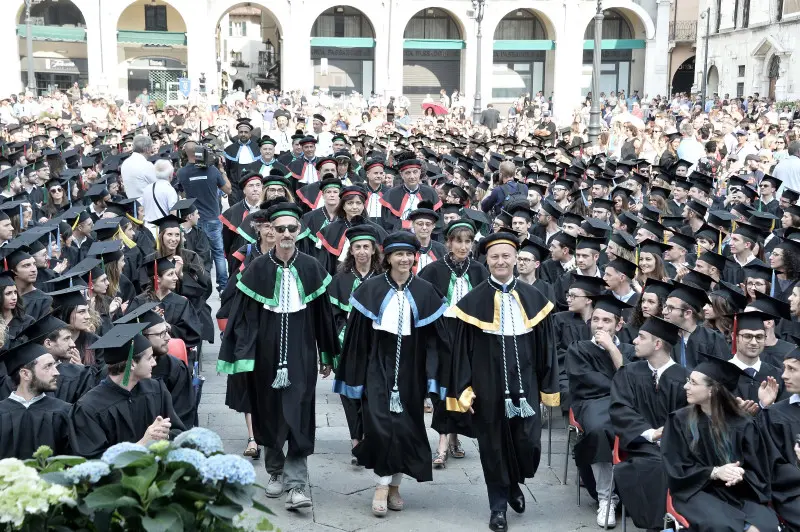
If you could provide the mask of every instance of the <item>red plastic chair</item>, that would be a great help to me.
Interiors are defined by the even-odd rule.
[[[627,459],[627,454],[623,451],[620,450],[620,440],[619,436],[615,436],[614,444],[612,451],[612,464],[615,466],[620,463]],[[626,532],[626,513],[624,505],[621,504],[622,516],[622,528],[623,532]],[[612,486],[613,484],[614,474],[614,470],[612,468]],[[606,526],[607,528],[608,515],[606,517]]]
[[[572,433],[574,432],[576,436],[576,441],[583,434],[583,430],[581,426],[575,418],[572,408],[569,408],[569,414],[567,432],[567,446],[566,450],[563,480],[563,484],[567,485],[567,478],[568,466],[570,458],[570,446]],[[577,490],[577,504],[580,505],[580,480],[579,476],[576,480]]]
[[[228,319],[226,318],[217,318],[217,322],[220,333],[224,333],[225,330],[227,325]]]
[[[667,492],[666,507],[667,512],[664,519],[664,528],[667,528],[670,521],[674,524],[674,529],[676,532],[682,529],[688,529],[690,525],[687,519],[679,514],[674,507],[671,495],[669,491]]]
[[[181,360],[188,366],[188,358],[187,349],[185,344],[183,340],[178,338],[173,338],[169,340],[168,349],[170,355]]]

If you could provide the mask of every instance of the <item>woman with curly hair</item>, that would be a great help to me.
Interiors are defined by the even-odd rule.
[[[662,255],[663,251],[662,244],[658,242],[650,240],[646,240],[640,245],[638,262],[639,270],[635,280],[641,287],[649,279],[653,279],[663,281],[667,279],[667,276]]]

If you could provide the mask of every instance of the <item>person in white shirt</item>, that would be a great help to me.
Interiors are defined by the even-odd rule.
[[[154,164],[157,180],[153,183],[146,186],[142,195],[140,201],[144,209],[144,217],[145,221],[151,223],[156,220],[168,215],[178,200],[178,196],[175,190],[170,183],[174,170],[171,160],[165,159],[160,159]]]
[[[309,134],[317,139],[316,153],[323,156],[332,154],[332,133],[329,131],[323,131],[323,127],[326,121],[325,117],[320,114],[313,114],[313,132]]]
[[[146,159],[151,155],[153,143],[150,137],[145,135],[137,135],[133,141],[133,153],[123,163],[120,168],[123,185],[128,198],[133,199],[137,199],[141,197],[146,186],[157,181],[155,166]]]

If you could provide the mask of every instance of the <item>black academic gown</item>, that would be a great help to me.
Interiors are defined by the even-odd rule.
[[[241,234],[240,227],[246,228],[242,225],[250,212],[244,200],[242,200],[234,204],[221,214],[219,215],[219,219],[222,224],[222,230],[223,250],[228,260],[228,271],[232,271],[232,267],[231,254],[241,247],[248,240],[245,236]],[[248,234],[252,237],[252,229]]]
[[[762,359],[760,369],[756,374],[755,378],[751,378],[744,374],[740,376],[737,389],[734,395],[745,400],[751,400],[758,404],[759,403],[758,392],[760,384],[769,377],[773,377],[777,381],[779,388],[777,401],[788,397],[782,378],[783,370],[770,364]]]
[[[21,340],[17,341],[21,332],[35,321],[33,317],[27,314],[24,314],[19,317],[14,316],[7,325],[7,332],[11,347],[23,342]]]
[[[156,356],[156,365],[152,371],[152,378],[163,382],[171,396],[174,409],[187,430],[194,426],[195,410],[195,394],[190,370],[183,361],[170,355]]]
[[[672,358],[679,364],[683,365],[690,370],[700,363],[710,357],[719,357],[731,352],[728,344],[723,336],[719,331],[703,326],[699,326],[690,334],[688,342],[683,343],[680,339],[673,347],[672,352]],[[682,362],[685,358],[685,364]]]
[[[275,157],[270,163],[265,163],[260,156],[254,161],[247,166],[247,169],[264,177],[270,175],[271,170],[277,170],[281,172],[284,177],[291,177],[291,172],[288,167],[283,164]]]
[[[760,356],[761,360],[776,368],[782,368],[785,355],[791,352],[796,348],[795,344],[779,339],[777,339],[777,343],[771,346],[765,346],[764,350]]]
[[[315,429],[314,406],[318,364],[332,364],[338,348],[330,301],[324,296],[331,278],[315,259],[297,251],[291,260],[296,282],[305,308],[289,313],[276,312],[280,299],[282,278],[272,252],[253,260],[237,278],[236,284],[238,291],[232,301],[227,325],[220,349],[217,371],[229,374],[248,373],[248,392],[252,408],[254,435],[258,444],[274,449],[281,449],[288,439],[290,456],[307,456],[313,453]],[[280,360],[281,321],[286,317],[289,351],[287,361],[289,387],[280,389],[273,388]]]
[[[183,340],[187,347],[200,345],[202,341],[203,327],[196,311],[187,298],[171,291],[161,300],[157,301],[164,310],[164,318],[171,326],[171,336]],[[153,300],[146,294],[140,294],[133,299],[126,312],[130,312],[136,308]]]
[[[768,444],[753,418],[745,415],[726,420],[729,451],[721,458],[717,457],[709,418],[702,413],[697,413],[696,428],[690,428],[689,413],[699,407],[691,405],[671,413],[665,426],[662,441],[663,462],[667,478],[667,482],[676,510],[688,520],[694,530],[701,532],[740,532],[745,529],[745,523],[753,524],[760,530],[777,530],[778,524],[774,514],[766,505],[771,499],[770,481],[771,473]],[[713,467],[739,461],[745,473],[743,481],[728,488],[723,481],[710,479]],[[697,440],[693,442],[692,433],[697,434]]]
[[[489,273],[485,266],[471,258],[459,265],[454,264],[448,254],[441,259],[429,264],[420,272],[419,277],[430,282],[441,296],[445,298],[448,308],[443,317],[443,323],[448,333],[450,345],[454,344],[458,321],[455,315],[455,305],[473,288],[489,278]],[[471,425],[471,417],[448,411],[446,407],[446,403],[437,393],[432,396],[433,412],[431,427],[441,434],[450,434],[457,433],[469,437],[474,437],[474,432]],[[443,368],[449,368],[452,364],[449,359],[450,352],[441,352],[439,356],[439,366]],[[461,284],[456,294],[456,284],[459,278],[464,278],[465,284]]]
[[[26,408],[18,402],[10,398],[0,401],[0,459],[13,458],[24,460],[30,459],[39,447],[45,445],[53,449],[55,455],[65,455],[70,454],[69,436],[69,416],[71,405],[63,401],[49,396],[45,396]]]
[[[337,219],[317,232],[317,252],[316,257],[326,270],[332,275],[336,274],[339,265],[347,255],[347,251],[350,247],[350,243],[346,236],[346,230],[354,224],[342,219]],[[378,242],[383,242],[387,235],[383,228],[364,218],[358,217],[361,221],[357,223],[366,223],[371,225],[375,229],[378,234]]]
[[[555,297],[555,293],[552,285],[549,283],[539,278],[537,278],[532,285],[533,287],[537,289],[550,301],[554,301]]]
[[[591,339],[591,333],[588,321],[583,321],[582,317],[578,314],[567,310],[553,314],[553,324],[559,368],[559,383],[561,396],[560,401],[560,405],[563,411],[568,410],[571,403],[569,388],[569,380],[566,369],[566,358],[569,347],[580,341]]]
[[[50,268],[38,268],[36,283],[35,281],[34,286],[38,289],[47,292],[51,291],[49,283],[52,279],[56,278],[60,275],[56,273]]]
[[[595,463],[610,463],[612,459],[612,450],[614,435],[609,412],[611,397],[611,383],[617,371],[607,351],[590,340],[584,340],[570,346],[566,356],[566,365],[572,402],[571,406],[575,419],[581,424],[584,434],[575,445],[575,462],[580,467],[585,467]],[[635,360],[635,351],[632,345],[619,343],[617,347],[621,352],[624,364]]]
[[[205,272],[210,273],[213,265],[213,260],[210,242],[204,231],[198,225],[187,232],[183,231],[184,239],[184,249],[190,250],[197,254],[201,261]]]
[[[558,280],[554,282],[553,286],[556,297],[557,308],[561,311],[567,310],[568,306],[566,299],[566,295],[570,287],[574,281],[575,275],[583,275],[576,269],[571,271],[562,273]],[[603,277],[603,269],[598,265],[599,278]]]
[[[163,382],[153,379],[146,379],[139,382],[129,391],[106,378],[74,404],[70,414],[69,431],[70,444],[75,454],[89,458],[97,458],[109,447],[120,442],[138,442],[157,417],[169,418],[171,423],[170,436],[174,436],[184,430],[182,422],[174,409],[171,396]]]
[[[243,198],[243,193],[238,184],[243,171],[247,169],[250,163],[244,164],[239,164],[240,150],[250,150],[254,161],[260,158],[260,151],[255,141],[251,137],[246,144],[242,144],[237,140],[224,148],[225,166],[225,170],[230,181],[232,190],[230,196],[232,202],[240,202]]]
[[[408,213],[407,207],[409,203],[410,195],[407,188],[402,184],[390,189],[384,192],[380,202],[384,206],[383,213],[384,218],[382,226],[388,231],[391,232],[401,229],[409,229],[411,225],[410,221],[404,218]],[[416,193],[416,205],[421,201],[430,202],[434,207],[432,209],[438,211],[442,204],[435,189],[429,186],[420,184]]]
[[[335,221],[336,219],[335,215],[330,217],[324,206],[306,213],[302,217],[302,222],[309,232],[309,238],[312,238],[315,244],[318,242],[317,234],[324,228]]]
[[[500,321],[501,287],[490,278],[474,288],[457,304],[456,315],[459,322],[454,338],[451,368],[444,374],[448,411],[469,412],[469,404],[474,397],[472,423],[478,441],[482,468],[488,489],[514,488],[528,478],[534,478],[541,456],[541,424],[540,401],[547,406],[559,406],[558,367],[551,313],[554,307],[540,292],[529,285],[517,281],[512,287],[505,287],[521,305],[525,334],[501,335]],[[536,413],[528,417],[506,417],[505,382],[506,375],[512,403],[517,408],[523,396]],[[503,342],[506,348],[506,372],[503,361]],[[519,364],[514,352],[515,338]],[[520,376],[524,393],[520,394]]]
[[[86,366],[62,361],[58,367],[59,372],[57,390],[51,394],[56,398],[68,403],[73,404],[89,391],[96,386],[105,375],[104,368],[96,366]]]
[[[397,290],[396,284],[387,282],[388,275],[367,280],[355,290],[350,300],[353,310],[350,314],[334,383],[334,391],[353,399],[362,399],[363,440],[352,450],[360,464],[382,477],[402,472],[420,482],[432,480],[431,450],[425,428],[423,403],[428,392],[439,392],[438,376],[429,374],[432,360],[438,360],[438,354],[448,346],[447,334],[440,319],[447,307],[443,299],[428,282],[417,277],[411,277],[404,290],[404,319],[409,319],[409,334],[403,336],[397,360],[398,335],[383,329],[398,331],[398,321],[384,320],[384,310]],[[396,373],[401,412],[390,412],[390,397],[393,391]]]
[[[553,259],[546,259],[539,267],[538,277],[552,285],[554,285],[565,272],[561,262]]]
[[[52,297],[39,290],[34,288],[33,290],[23,295],[19,299],[22,303],[26,314],[36,320],[38,320],[51,311]]]
[[[763,411],[756,417],[763,431],[771,442],[772,482],[773,504],[778,514],[795,530],[800,529],[800,470],[794,448],[797,436],[800,431],[800,403],[792,403],[787,399],[776,403]]]
[[[140,250],[143,258],[156,252],[156,242],[155,237],[151,231],[147,228],[134,223],[134,227],[136,228],[133,240],[136,245]]]
[[[652,371],[646,361],[636,361],[621,367],[612,379],[610,414],[613,430],[620,440],[621,462],[614,466],[615,484],[621,500],[636,526],[640,528],[661,528],[666,510],[666,500],[667,486],[664,474],[660,447],[641,436],[646,430],[664,427],[670,412],[687,405],[684,387],[690,372],[675,363],[661,373],[657,388],[653,382]]]
[[[431,264],[441,259],[447,255],[448,251],[444,244],[434,240],[431,240],[429,246],[425,248],[421,248],[416,254],[415,260],[416,265],[413,269],[414,273],[417,274]]]
[[[316,156],[313,160],[309,161],[302,155],[299,157],[286,164],[292,175],[292,179],[289,180],[295,193],[306,184],[302,180],[305,176],[305,172],[309,165],[315,168],[317,161]],[[317,172],[317,178],[315,181],[321,180],[321,175],[320,177]],[[305,203],[301,203],[301,206],[307,207]]]
[[[202,339],[213,344],[215,339],[215,330],[211,315],[211,307],[206,303],[213,290],[213,286],[209,272],[205,271],[199,257],[193,252],[185,249],[180,253],[184,262],[182,278],[178,282],[175,292],[186,298],[195,310],[200,322]]]

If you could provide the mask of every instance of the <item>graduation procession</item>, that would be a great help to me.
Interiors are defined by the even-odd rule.
[[[4,126],[0,146],[0,334],[0,458],[30,459],[42,445],[61,455],[96,458],[122,442],[150,447],[202,426],[220,430],[228,450],[255,464],[263,480],[257,494],[285,530],[309,530],[311,519],[338,512],[361,527],[449,530],[574,530],[578,528],[757,532],[800,531],[800,197],[784,172],[721,164],[718,150],[695,160],[671,157],[668,149],[654,159],[599,148],[574,131],[543,127],[526,137],[480,128],[468,132],[444,120],[405,133],[391,128],[376,134],[335,128],[323,108],[316,108],[306,129],[299,125],[287,148],[245,116],[223,128],[192,129],[173,119],[119,129],[77,120],[28,120]],[[800,142],[793,140],[789,157],[800,157]]]

